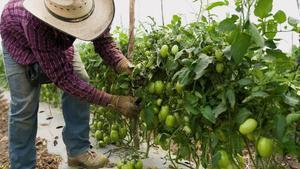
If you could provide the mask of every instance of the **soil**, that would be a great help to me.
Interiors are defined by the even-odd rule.
[[[7,124],[8,104],[7,100],[1,94],[2,93],[0,90],[0,142],[0,155],[1,153],[0,160],[0,169],[9,169],[8,150],[8,135],[7,137],[8,129]],[[37,159],[37,163],[36,168],[39,169],[58,169],[60,163],[62,159],[60,156],[49,154],[47,148],[47,142],[45,139],[37,138],[36,141]]]

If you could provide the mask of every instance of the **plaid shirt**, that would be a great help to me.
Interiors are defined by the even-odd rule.
[[[25,10],[22,4],[23,0],[9,0],[2,13],[0,27],[1,36],[3,40],[3,45],[17,63],[22,65],[26,65],[38,62],[45,73],[57,86],[66,92],[81,99],[94,104],[107,105],[109,101],[110,94],[98,90],[82,80],[74,73],[71,62],[74,52],[73,43],[76,39],[49,26]],[[107,30],[102,36],[94,40],[93,43],[95,47],[95,51],[100,54],[106,64],[109,64],[113,69],[124,56],[116,47],[113,39]]]

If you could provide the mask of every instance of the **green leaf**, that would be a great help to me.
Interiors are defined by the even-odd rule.
[[[243,103],[249,102],[250,101],[255,98],[265,98],[269,96],[269,94],[265,92],[261,91],[257,91],[259,92],[254,92],[249,96],[245,98],[242,102]]]
[[[224,32],[228,31],[229,32],[235,29],[236,29],[237,25],[236,27],[235,22],[240,18],[236,15],[232,15],[232,17],[231,18],[227,18],[220,22],[219,26],[218,27],[220,31]]]
[[[282,145],[283,143],[283,145],[286,150],[286,152],[289,152],[289,154],[295,154],[293,155],[298,156],[299,159],[300,155],[300,147],[297,142],[293,141],[295,140],[285,139],[287,140],[283,141]]]
[[[226,112],[227,108],[225,103],[221,102],[220,104],[213,109],[212,113],[216,119],[217,117],[218,119],[218,116],[225,112]]]
[[[183,144],[180,148],[179,150],[178,148],[178,157],[183,158],[183,159],[188,158],[191,152],[190,153],[190,149],[188,145],[186,143],[184,146]]]
[[[246,79],[240,79],[238,82],[238,83],[241,87],[249,85],[253,83],[254,82],[250,79],[244,78]]]
[[[273,56],[277,58],[287,59],[287,55],[285,53],[278,49],[274,50],[267,49],[266,51],[268,55]]]
[[[165,66],[166,70],[171,71],[173,71],[177,69],[178,65],[177,61],[172,58],[168,58],[167,62]]]
[[[235,122],[239,125],[243,123],[246,119],[252,115],[252,112],[246,108],[241,108],[235,118]]]
[[[279,23],[284,23],[287,19],[285,12],[284,12],[281,10],[280,10],[274,15],[274,19]]]
[[[189,104],[193,105],[197,104],[198,100],[199,102],[199,97],[198,97],[192,93],[186,93],[184,98],[185,102],[189,103]]]
[[[194,62],[196,65],[194,69],[194,71],[196,74],[194,78],[194,80],[197,80],[203,76],[205,72],[205,70],[213,60],[213,58],[208,56],[204,54],[202,54],[198,57],[200,58],[198,59]]]
[[[215,123],[216,121],[216,119],[210,106],[206,106],[202,108],[201,109],[201,114],[208,120],[212,123]]]
[[[226,92],[226,96],[229,102],[232,109],[234,109],[234,108],[236,101],[235,94],[233,90],[234,89],[228,89]]]
[[[264,38],[263,37],[260,33],[256,26],[254,24],[250,23],[248,25],[248,29],[250,36],[251,34],[251,39],[255,42],[258,47],[263,48],[265,44]]]
[[[269,39],[274,39],[274,37],[275,37],[277,33],[277,29],[278,25],[274,20],[269,20],[266,25],[266,29],[267,33],[266,31],[265,36]]]
[[[152,127],[152,123],[154,118],[153,106],[148,106],[150,107],[146,107],[145,112],[145,120],[148,128],[151,128]]]
[[[175,56],[175,60],[179,59],[183,54],[184,52],[184,50],[182,50],[178,52]]]
[[[166,133],[163,133],[157,136],[159,140],[159,143],[162,148],[162,149],[166,150],[169,149],[170,135]]]
[[[234,61],[238,64],[242,61],[244,56],[247,52],[249,47],[250,47],[251,43],[251,37],[248,35],[244,33],[239,33],[235,40],[234,41],[231,47],[231,54],[233,57]]]
[[[184,99],[184,107],[186,111],[194,115],[198,115],[200,112],[199,108],[196,107],[198,107],[198,103],[199,99],[197,96],[192,93],[186,93]]]
[[[283,98],[284,96],[284,102],[289,105],[294,107],[299,104],[299,99],[296,97],[288,95],[284,95]]]
[[[188,85],[186,84],[190,83],[190,76],[191,70],[189,68],[185,67],[184,66],[181,70],[175,73],[172,79],[175,80],[177,78],[179,82],[183,85]]]
[[[122,83],[119,87],[122,89],[128,89],[129,88],[129,84],[127,83]]]
[[[286,116],[286,119],[287,125],[293,124],[292,123],[300,120],[300,112],[296,113],[291,113]]]
[[[208,5],[208,8],[207,6],[206,10],[210,10],[216,7],[221,6],[225,6],[229,4],[228,0],[224,0],[226,1],[220,1],[214,2]]]
[[[272,11],[273,5],[273,0],[258,0],[255,6],[255,8],[254,12],[255,16],[256,16],[262,19],[268,16],[268,14]]]
[[[284,116],[282,115],[277,115],[275,118],[274,129],[275,127],[275,134],[277,138],[277,139],[281,140],[283,137],[285,132],[286,126],[286,120]]]
[[[292,17],[289,17],[288,20],[288,22],[291,26],[296,27],[297,27],[297,26],[300,22],[300,20],[297,19]]]

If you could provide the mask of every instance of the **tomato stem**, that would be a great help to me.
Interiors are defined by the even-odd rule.
[[[249,154],[251,160],[255,168],[258,168],[256,163],[253,158],[250,148],[248,140],[243,136],[241,137],[243,138],[245,143],[246,143],[246,147]]]

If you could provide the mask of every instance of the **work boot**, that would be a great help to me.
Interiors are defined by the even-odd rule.
[[[71,167],[82,167],[88,169],[96,169],[101,168],[107,165],[109,161],[104,155],[100,155],[93,151],[90,150],[86,152],[79,155],[75,157],[68,157],[68,165]]]

